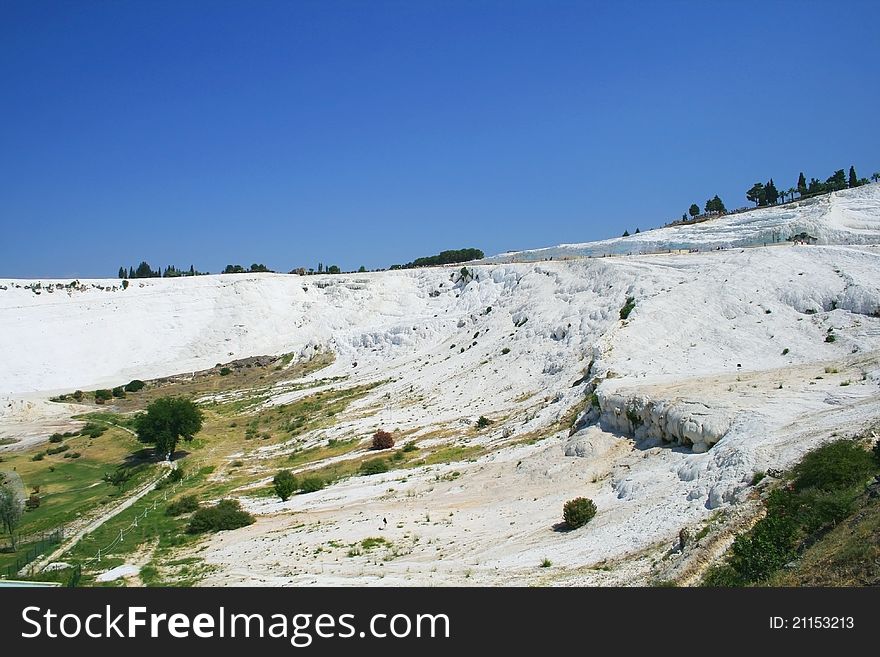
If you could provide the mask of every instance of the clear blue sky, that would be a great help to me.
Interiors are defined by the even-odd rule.
[[[718,192],[730,208],[748,204],[743,193],[753,182],[773,177],[778,187],[794,186],[799,171],[822,179],[853,163],[862,177],[880,169],[880,2],[675,2],[431,1],[87,1],[1,0],[0,22],[0,277],[114,276],[120,264],[178,265],[216,272],[228,263],[263,263],[279,271],[335,263],[345,269],[383,267],[446,249],[475,246],[489,253],[602,238],[659,225]]]

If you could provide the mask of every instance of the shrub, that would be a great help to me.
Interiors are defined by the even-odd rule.
[[[476,423],[476,427],[480,429],[488,427],[492,422],[491,420],[481,415],[478,419]]]
[[[39,452],[35,454],[34,454],[32,458],[32,461],[39,461],[43,460],[45,456],[45,452]]]
[[[373,459],[362,462],[359,469],[360,474],[365,475],[372,475],[387,472],[389,468],[385,460],[376,458],[378,459]]]
[[[59,443],[63,441],[64,437],[61,433],[55,433],[50,436],[49,441],[51,443]]]
[[[372,448],[376,450],[391,449],[394,445],[394,441],[393,437],[390,433],[380,429],[373,435],[372,442]]]
[[[563,513],[564,520],[569,529],[576,529],[588,523],[595,515],[597,510],[593,501],[587,498],[580,497],[568,501],[564,504]]]
[[[836,341],[836,337],[832,334],[828,334],[825,339],[826,344],[827,343],[832,343]]]
[[[414,441],[410,441],[405,444],[402,449],[403,452],[410,452],[417,451],[418,447]],[[877,457],[880,458],[880,455]]]
[[[325,481],[319,477],[313,476],[304,478],[300,486],[301,493],[310,493],[319,491],[325,487]]]
[[[46,455],[53,455],[65,452],[70,448],[68,444],[62,444],[57,447],[46,450]]]
[[[293,475],[290,470],[282,470],[277,473],[273,480],[273,484],[275,492],[282,501],[286,501],[298,487],[298,483],[296,479]]]
[[[226,376],[230,374],[231,374],[231,369],[227,367],[222,367],[219,372],[221,376]]]
[[[791,518],[769,515],[757,523],[750,534],[738,536],[734,541],[732,548],[732,554],[729,564],[744,582],[754,582],[763,580],[794,558],[796,554],[794,547],[796,532],[796,526]]]
[[[170,482],[175,483],[181,481],[184,477],[183,468],[179,467],[172,470],[167,479]]]
[[[799,491],[809,488],[816,488],[824,490],[832,490],[851,487],[865,482],[873,474],[875,466],[871,454],[855,441],[841,440],[821,447],[807,454],[793,470],[794,478],[794,488]]]
[[[111,390],[107,389],[99,389],[94,392],[95,403],[102,403],[113,398],[113,394]]]
[[[72,395],[72,396],[77,402],[81,402],[84,398],[84,394],[82,390],[76,390]]]
[[[106,482],[116,486],[121,487],[131,478],[131,471],[124,468],[116,468],[118,469],[111,473],[105,473],[102,479]]]
[[[509,353],[510,352],[510,348],[506,347],[504,347],[501,351],[502,354],[505,355]]]
[[[81,457],[81,453],[79,452],[69,452],[65,453],[63,458],[68,459],[76,459]]]
[[[126,392],[137,392],[143,389],[146,385],[143,381],[135,379],[130,382],[123,387]]]
[[[621,320],[626,320],[635,306],[635,301],[634,297],[627,297],[624,306],[620,310],[619,316]]]
[[[187,495],[179,498],[168,504],[166,508],[165,514],[174,517],[193,512],[199,508],[199,504],[197,498],[193,495]]]
[[[543,568],[547,568],[552,566],[552,563],[550,559],[546,558],[543,558],[540,565]]]
[[[118,398],[126,398],[126,393],[123,386],[117,386],[112,389],[112,393],[113,397]]]
[[[790,351],[789,348],[784,348],[782,352],[782,355],[787,355],[789,352]]]
[[[255,523],[252,515],[241,509],[240,503],[236,500],[224,499],[211,507],[199,508],[193,515],[187,527],[187,532],[191,534],[232,530]]]
[[[80,435],[87,436],[93,439],[100,437],[107,430],[106,426],[89,422],[79,431]]]

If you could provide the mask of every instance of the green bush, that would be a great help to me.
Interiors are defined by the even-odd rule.
[[[619,316],[621,320],[626,320],[635,306],[635,301],[634,297],[627,297],[624,306],[620,310]]]
[[[95,403],[100,403],[109,400],[113,398],[113,394],[111,390],[107,389],[99,389],[94,392]]]
[[[171,471],[167,478],[168,482],[175,483],[181,481],[184,477],[184,473],[182,467],[177,467]]]
[[[43,460],[45,456],[45,452],[39,452],[35,454],[34,454],[31,460],[34,461],[39,461]]]
[[[143,381],[135,379],[130,382],[123,387],[126,392],[137,392],[143,389],[146,385]]]
[[[197,498],[193,495],[187,495],[179,498],[168,504],[165,511],[166,515],[175,517],[181,515],[194,512],[200,507]]]
[[[832,334],[828,334],[825,339],[826,344],[827,343],[833,343],[836,341],[836,337]]]
[[[818,488],[824,490],[833,490],[849,487],[866,482],[874,473],[875,465],[872,455],[857,442],[848,440],[840,440],[821,447],[807,454],[793,470],[795,489],[799,491],[809,488]]]
[[[568,501],[564,504],[563,511],[564,520],[569,529],[576,529],[588,523],[595,515],[597,511],[596,507],[593,501],[588,498],[580,497]]]
[[[49,441],[51,443],[59,443],[63,441],[64,437],[61,433],[55,433],[50,436]]]
[[[384,459],[371,459],[361,463],[359,470],[361,475],[371,475],[383,473],[388,471],[388,466]]]
[[[504,347],[501,351],[502,354],[505,355],[509,353],[510,352],[510,348],[506,347]]]
[[[112,393],[113,397],[118,398],[126,398],[126,393],[123,386],[117,386],[112,389]]]
[[[728,563],[743,583],[755,582],[763,580],[796,557],[795,542],[797,531],[796,523],[790,518],[773,515],[768,515],[757,523],[750,533],[736,538],[731,549],[732,555]]]
[[[402,449],[403,452],[410,452],[417,451],[418,447],[414,441],[410,441],[405,444]],[[877,457],[880,458],[880,456]]]
[[[230,375],[232,371],[231,369],[227,367],[222,367],[219,372],[221,376],[225,376]]]
[[[282,470],[277,473],[273,480],[273,484],[275,492],[282,501],[286,501],[298,487],[298,482],[290,470]]]
[[[100,424],[89,422],[79,431],[80,435],[94,439],[99,437],[107,431],[107,427]]]
[[[729,552],[727,562],[712,568],[704,579],[704,584],[711,586],[742,586],[764,581],[796,557],[800,550],[830,529],[853,514],[867,482],[876,474],[878,465],[871,454],[858,442],[850,440],[838,440],[810,452],[791,470],[792,482],[786,487],[774,489],[767,497],[765,503],[767,514],[749,532],[736,538]]]
[[[325,484],[324,480],[315,476],[304,478],[300,486],[301,493],[309,493],[316,492],[324,488]]]
[[[79,452],[69,452],[65,453],[63,458],[68,459],[77,459],[81,457],[81,453]]]
[[[476,423],[476,427],[480,429],[488,427],[492,422],[491,420],[481,415],[478,419]]]
[[[252,515],[241,509],[240,503],[236,500],[226,499],[218,502],[215,506],[200,508],[193,514],[187,527],[187,533],[193,534],[237,529],[255,523]]]
[[[46,450],[46,455],[54,455],[65,452],[71,448],[66,444],[62,444],[57,447]]]
[[[84,398],[84,394],[82,390],[76,390],[72,395],[72,396],[77,402],[81,402]]]

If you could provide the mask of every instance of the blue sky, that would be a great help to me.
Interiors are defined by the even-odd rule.
[[[489,253],[607,237],[660,225],[718,193],[730,208],[746,205],[745,189],[772,176],[778,187],[794,185],[799,170],[821,179],[853,163],[862,177],[880,169],[880,38],[880,2],[568,2],[540,1],[250,2],[2,0],[0,9],[0,277],[114,276],[120,265],[171,264],[216,272],[228,263],[263,263],[279,271],[335,263],[344,269],[384,267],[449,248],[478,247]]]

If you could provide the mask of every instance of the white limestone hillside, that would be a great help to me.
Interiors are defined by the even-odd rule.
[[[712,511],[743,502],[755,472],[786,466],[833,433],[853,434],[880,418],[880,247],[880,185],[872,185],[795,207],[762,210],[687,228],[688,241],[704,237],[702,252],[475,265],[473,280],[459,280],[458,267],[333,276],[237,275],[135,281],[123,291],[119,281],[41,282],[38,295],[31,281],[0,281],[0,396],[0,436],[24,437],[40,430],[39,419],[64,407],[44,401],[49,392],[86,389],[200,369],[245,356],[331,349],[338,358],[313,378],[346,377],[344,385],[387,380],[338,419],[339,424],[307,438],[317,444],[334,437],[367,436],[379,426],[409,432],[417,440],[498,446],[478,460],[357,478],[283,502],[238,494],[261,519],[256,525],[212,538],[200,555],[217,568],[210,584],[626,583],[644,581],[649,561],[672,545],[681,527],[700,527]],[[722,235],[760,234],[773,224],[816,236],[826,243],[712,250]],[[402,552],[382,565],[317,549],[373,536],[382,517],[390,521],[384,536]],[[600,513],[586,528],[570,533],[553,532],[564,501],[583,494],[596,500]],[[475,439],[469,427],[481,414],[496,420],[488,434]],[[578,404],[583,410],[573,431],[554,424]],[[281,392],[267,403],[282,403],[302,393]],[[626,321],[619,314],[629,297],[635,305]],[[539,574],[537,564],[546,556],[555,567]],[[535,443],[524,439],[549,432],[550,436]],[[594,567],[613,562],[612,572]]]
[[[510,252],[487,258],[486,262],[519,262],[577,257],[658,253],[679,250],[706,250],[762,246],[786,241],[804,232],[815,238],[819,244],[873,244],[880,241],[880,184],[870,184],[858,188],[845,190],[791,203],[722,216],[696,224],[652,229],[628,236],[598,241]]]

